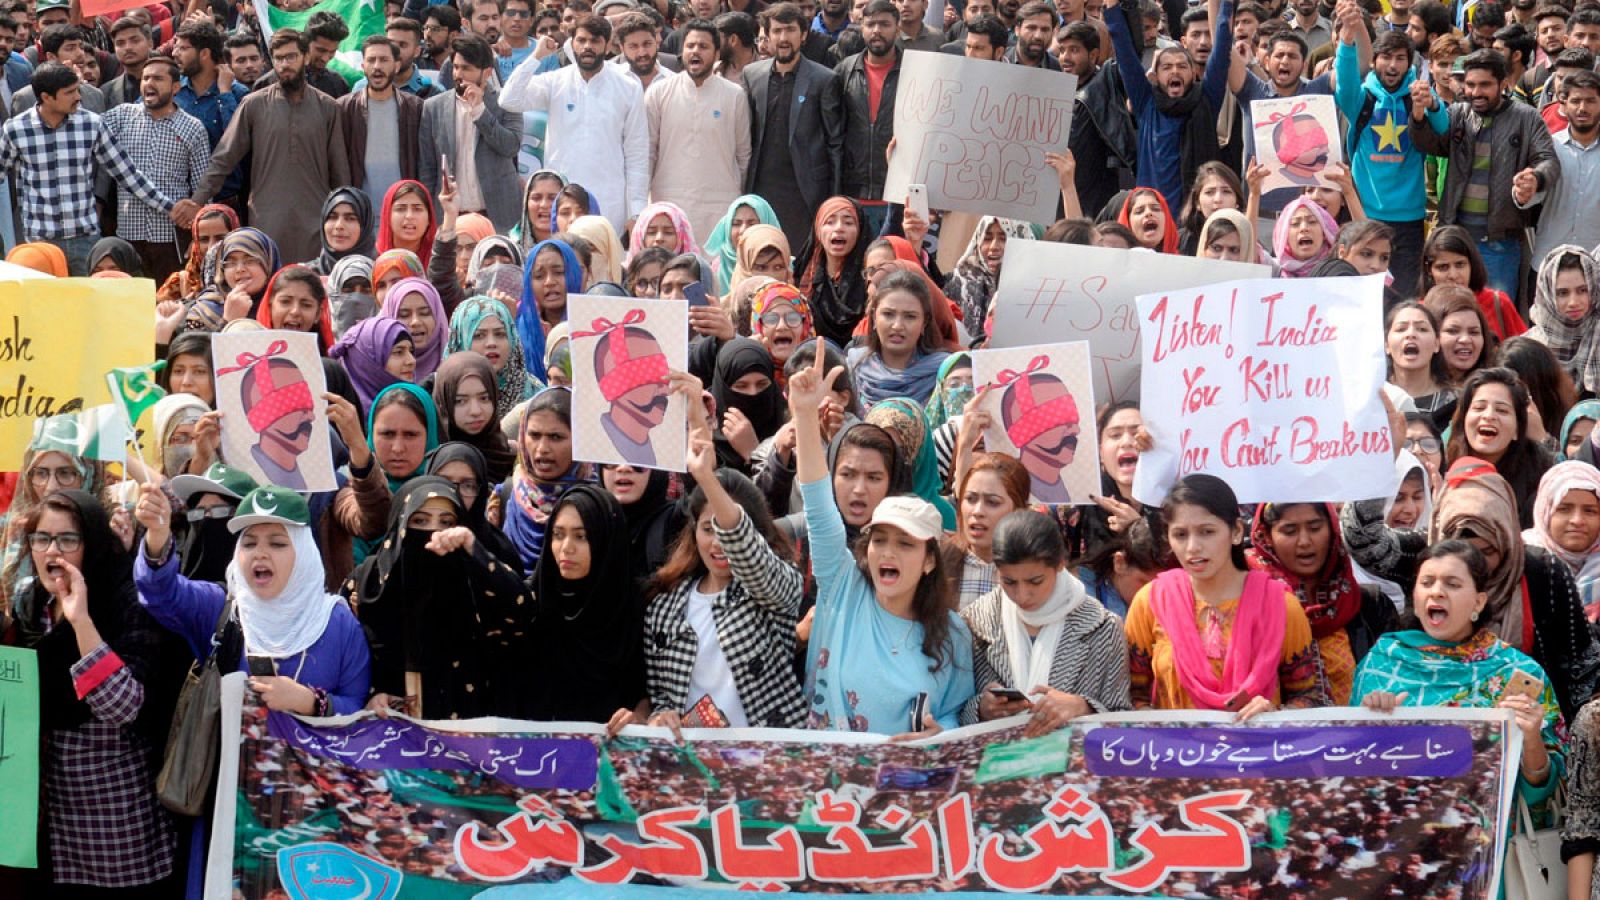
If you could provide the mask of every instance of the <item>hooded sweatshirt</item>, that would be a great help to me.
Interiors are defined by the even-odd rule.
[[[1376,102],[1370,119],[1359,134],[1347,134],[1346,145],[1350,150],[1352,175],[1369,218],[1390,222],[1409,222],[1423,219],[1427,210],[1424,183],[1424,153],[1415,147],[1410,137],[1411,113],[1410,88],[1417,75],[1408,70],[1394,92],[1385,88],[1374,70],[1361,79],[1355,46],[1339,43],[1335,57],[1337,84],[1335,96],[1339,110],[1353,129],[1369,94]],[[1440,134],[1448,131],[1448,115],[1442,103],[1429,117]]]

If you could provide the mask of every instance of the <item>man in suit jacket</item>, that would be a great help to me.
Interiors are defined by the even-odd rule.
[[[502,234],[520,221],[521,188],[516,163],[522,132],[522,115],[500,108],[497,91],[490,80],[496,69],[495,55],[485,39],[475,34],[462,34],[452,44],[452,66],[455,89],[430,98],[424,104],[420,136],[419,179],[436,197],[440,188],[441,154],[446,158],[456,185],[458,209],[462,212],[483,212]]]
[[[802,247],[811,234],[813,212],[828,196],[838,193],[843,139],[843,120],[838,76],[830,69],[803,57],[801,50],[808,21],[797,5],[783,1],[768,8],[761,17],[771,58],[747,65],[739,76],[750,102],[752,139],[744,190],[764,197],[771,204],[792,247]]]

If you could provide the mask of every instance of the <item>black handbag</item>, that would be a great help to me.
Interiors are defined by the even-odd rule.
[[[197,816],[204,812],[218,768],[220,748],[220,688],[219,649],[231,624],[233,603],[230,597],[224,603],[211,643],[210,652],[205,660],[192,664],[178,699],[166,746],[162,767],[156,781],[157,798],[169,811],[186,816]]]

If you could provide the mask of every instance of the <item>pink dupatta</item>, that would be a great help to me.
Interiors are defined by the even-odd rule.
[[[1271,699],[1276,695],[1286,622],[1286,609],[1282,599],[1287,588],[1264,572],[1249,571],[1224,659],[1222,676],[1219,680],[1204,649],[1195,613],[1195,597],[1189,574],[1180,568],[1160,574],[1150,592],[1152,610],[1171,643],[1178,680],[1198,709],[1227,710],[1232,699],[1243,691],[1246,697],[1262,696]]]

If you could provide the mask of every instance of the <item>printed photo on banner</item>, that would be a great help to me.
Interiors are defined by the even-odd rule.
[[[1381,318],[1383,275],[1356,277],[1251,280],[1149,294],[1138,297],[1143,343],[1141,411],[1155,446],[1140,456],[1133,487],[1135,498],[1152,505],[1161,503],[1171,485],[1185,475],[1202,471],[1225,479],[1243,503],[1338,502],[1361,500],[1392,480],[1395,443],[1380,395],[1386,372]]]
[[[215,334],[212,344],[217,407],[221,414],[222,457],[228,464],[248,472],[260,485],[273,484],[304,492],[325,491],[337,488],[332,461],[324,373],[314,333],[260,330]]]
[[[990,349],[1087,340],[1091,348],[1094,395],[1100,404],[1139,399],[1140,331],[1135,298],[1141,294],[1229,280],[1272,276],[1267,266],[1114,248],[1013,240],[1007,242],[996,293],[991,301],[994,319]]]
[[[984,437],[987,450],[1015,455],[1030,475],[1033,501],[1049,505],[1088,505],[1100,490],[1091,353],[1087,341],[972,352],[974,385],[982,394],[981,408],[990,415],[990,425]]]
[[[671,371],[685,371],[688,363],[688,319],[686,302],[579,295],[569,298],[568,309],[572,329],[571,352],[574,409],[572,418],[574,459],[588,462],[625,464],[640,468],[686,471],[687,413],[682,397],[669,394],[668,376]]]
[[[1344,158],[1335,99],[1329,95],[1299,95],[1252,101],[1251,110],[1257,159],[1269,172],[1262,186],[1263,193],[1286,187],[1333,186],[1322,174],[1329,164],[1343,164]]]
[[[1043,224],[1054,222],[1060,197],[1059,176],[1045,161],[1046,152],[1067,152],[1077,81],[1072,74],[942,53],[907,50],[902,54],[894,110],[895,151],[889,164],[882,200],[904,204],[910,184],[926,184],[930,209],[961,210]]]

